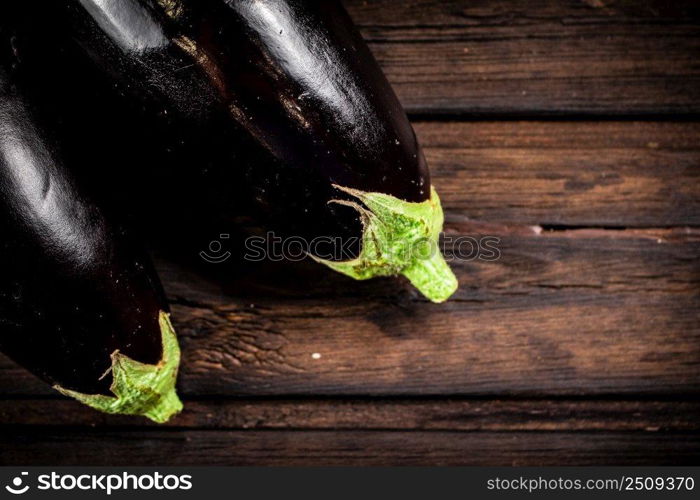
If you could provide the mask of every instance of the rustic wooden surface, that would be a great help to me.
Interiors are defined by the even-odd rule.
[[[700,7],[691,0],[672,2],[660,0],[538,0],[528,1],[506,0],[479,1],[449,0],[353,0],[346,3],[408,110],[412,112],[436,114],[569,115],[697,114],[700,108],[700,68],[693,59],[700,50]]]
[[[347,5],[412,116],[446,209],[446,236],[498,237],[499,260],[454,260],[461,289],[444,305],[428,304],[401,280],[383,279],[359,284],[308,262],[256,265],[244,272],[203,273],[162,257],[156,260],[171,301],[184,352],[180,388],[187,410],[166,426],[98,414],[53,394],[51,390],[5,358],[0,358],[0,464],[343,464],[686,464],[700,461],[700,127],[697,118],[700,107],[700,9],[692,2],[587,0],[562,2],[348,0]],[[446,253],[456,250],[446,240]]]

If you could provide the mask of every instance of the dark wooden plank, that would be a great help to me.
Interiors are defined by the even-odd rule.
[[[392,280],[357,284],[319,269],[317,282],[300,266],[298,276],[290,276],[287,290],[276,273],[257,290],[248,281],[237,288],[250,294],[250,301],[233,303],[227,297],[198,294],[190,278],[166,273],[172,295],[186,299],[175,310],[181,321],[180,333],[197,347],[185,355],[183,389],[190,394],[529,394],[688,393],[700,389],[699,261],[700,240],[683,232],[651,232],[621,237],[613,232],[523,233],[500,227],[479,228],[468,224],[457,228],[459,234],[495,234],[501,238],[501,259],[496,262],[454,262],[462,287],[453,300],[443,305],[426,304],[410,289],[396,290]],[[288,295],[284,301],[270,296],[275,287]]]
[[[689,0],[670,2],[654,0],[531,0],[525,3],[514,0],[481,0],[468,2],[463,0],[350,0],[342,0],[355,23],[364,29],[392,27],[395,37],[403,38],[407,35],[400,29],[425,29],[425,38],[432,34],[428,29],[454,30],[455,36],[467,27],[497,28],[501,26],[529,26],[543,22],[558,23],[564,25],[584,25],[597,24],[606,26],[661,24],[671,26],[681,24],[694,24],[700,16],[700,9],[695,1]]]
[[[532,396],[638,394],[687,396],[700,390],[700,262],[699,230],[588,230],[544,232],[537,229],[453,221],[449,231],[455,235],[494,235],[500,238],[500,259],[494,262],[461,260],[452,263],[462,285],[453,300],[441,305],[429,304],[402,281],[387,279],[357,283],[311,263],[243,263],[247,275],[224,267],[209,267],[211,278],[163,261],[159,270],[174,304],[173,312],[184,350],[181,389],[184,395],[527,395]],[[26,382],[27,376],[4,361],[10,373],[0,377],[0,394],[30,394],[35,386]]]
[[[512,431],[635,431],[640,432],[699,431],[700,401],[623,401],[589,400],[384,400],[311,400],[219,399],[186,401],[184,411],[167,423],[166,427],[195,429],[320,430],[389,430]],[[158,425],[139,418],[105,415],[67,399],[0,400],[0,426],[88,426],[134,428]]]
[[[695,1],[674,2],[613,0],[597,1],[566,1],[542,0],[524,3],[516,0],[477,1],[391,0],[346,0],[348,7],[407,109],[415,113],[578,114],[683,114],[700,112],[700,68],[696,62],[700,47],[700,14]]]
[[[433,177],[448,215],[459,214],[479,219],[517,224],[559,224],[581,226],[661,227],[675,225],[700,225],[700,125],[695,123],[592,122],[483,122],[449,123],[416,123],[416,130],[425,148]]]
[[[673,465],[697,463],[700,456],[700,439],[696,433],[520,432],[507,433],[479,432],[326,431],[143,431],[117,432],[101,430],[18,428],[1,436],[0,465],[188,465],[364,465],[640,465]]]

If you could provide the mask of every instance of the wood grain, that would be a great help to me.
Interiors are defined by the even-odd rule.
[[[461,0],[380,0],[376,1],[346,0],[346,4],[405,106],[410,112],[450,115],[478,114],[519,115],[567,115],[691,114],[700,112],[700,67],[694,62],[700,50],[700,13],[695,2],[689,0],[678,2],[607,0],[599,2],[538,0],[533,2],[506,0],[466,2]]]
[[[433,179],[448,215],[458,215],[495,222],[584,226],[659,227],[678,225],[700,225],[700,127],[697,123],[603,122],[517,122],[420,122],[415,124],[416,131],[425,148]]]
[[[519,395],[523,396],[645,394],[670,395],[697,394],[700,387],[699,250],[698,230],[589,230],[542,232],[532,228],[484,225],[466,221],[451,226],[456,235],[497,235],[501,254],[499,261],[457,261],[453,263],[462,286],[453,299],[443,305],[428,304],[403,282],[387,279],[357,283],[311,263],[243,265],[249,274],[236,276],[217,266],[209,278],[170,262],[160,262],[160,273],[174,304],[174,316],[184,352],[180,386],[184,395]],[[27,382],[27,375],[5,361],[1,366],[10,372],[0,377],[0,394],[46,393],[48,389]]]
[[[267,283],[256,273],[257,283],[244,282],[237,288],[248,292],[247,300],[233,303],[208,282],[199,289],[189,276],[162,271],[178,305],[175,310],[186,351],[182,387],[189,394],[323,394],[397,395],[454,394],[521,394],[525,395],[645,393],[681,394],[698,391],[700,378],[700,326],[697,314],[700,308],[698,255],[700,240],[684,231],[661,233],[648,232],[619,238],[615,231],[548,233],[520,232],[498,227],[476,228],[466,223],[458,234],[493,234],[501,238],[501,259],[495,262],[453,262],[462,286],[452,301],[440,306],[424,302],[410,288],[396,289],[392,280],[359,284],[324,271],[299,266],[298,275],[288,276],[287,288],[275,273]],[[274,285],[283,296],[274,297]]]
[[[218,399],[185,401],[185,410],[165,425],[169,428],[248,430],[395,430],[489,431],[498,432],[523,431],[587,431],[690,432],[697,430],[697,418],[700,413],[700,401],[539,400],[473,400],[441,399],[306,399],[300,400],[278,399]],[[0,400],[0,426],[90,427],[132,429],[158,426],[144,419],[102,414],[71,400],[51,399],[24,399]]]
[[[315,431],[123,431],[26,428],[13,430],[5,438],[0,453],[0,464],[5,465],[153,465],[302,465],[306,466],[361,465],[549,465],[679,465],[696,463],[700,457],[700,441],[696,433],[555,432],[523,432],[501,433],[495,432]]]

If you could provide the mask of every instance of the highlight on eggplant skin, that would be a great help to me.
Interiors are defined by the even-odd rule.
[[[349,192],[394,197],[401,213],[414,213],[415,205],[422,204],[423,215],[413,220],[435,248],[442,225],[440,202],[432,186],[424,154],[396,95],[343,7],[337,1],[315,0],[58,0],[68,31],[97,64],[122,83],[123,88],[142,99],[154,101],[180,120],[198,123],[215,135],[233,128],[242,134],[253,159],[246,164],[226,163],[227,152],[205,152],[222,156],[218,168],[237,168],[270,226],[282,233],[312,239],[319,236],[349,238],[364,242],[371,238],[364,214],[368,207]],[[429,298],[437,302],[447,299],[457,287],[457,281],[439,253],[419,273],[422,277],[410,280]],[[361,244],[357,244],[351,261],[359,259],[363,273],[344,273],[360,279],[417,270],[420,260],[405,262],[388,253],[379,260],[387,265],[365,265]],[[390,240],[379,247],[390,248],[404,233],[398,226],[382,235]],[[401,218],[391,217],[384,225]]]
[[[99,208],[78,189],[46,131],[51,128],[41,122],[41,112],[32,108],[20,93],[12,76],[12,62],[3,49],[1,54],[0,77],[0,277],[0,351],[61,391],[101,411],[145,416],[157,422],[165,421],[183,408],[174,390],[180,353],[168,316],[168,306],[148,256],[136,246],[124,230],[110,225]]]

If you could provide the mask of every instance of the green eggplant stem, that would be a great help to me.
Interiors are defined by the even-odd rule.
[[[353,196],[358,201],[334,200],[330,202],[349,206],[359,211],[363,224],[362,248],[359,256],[354,260],[337,262],[311,256],[317,261],[341,273],[358,280],[363,280],[375,277],[403,275],[427,298],[438,303],[447,300],[458,288],[457,280],[441,253],[438,244],[444,221],[443,213],[437,192],[431,186],[431,197],[423,202],[408,202],[387,194],[363,191],[335,185],[337,189]]]
[[[144,416],[158,423],[163,423],[182,410],[183,406],[176,393],[175,386],[180,358],[180,351],[177,339],[168,314],[160,311],[159,319],[162,341],[162,359],[155,365],[138,362],[117,351],[111,354],[112,365],[110,369],[113,379],[110,389],[114,396],[98,394],[85,394],[57,386],[53,387],[64,395],[72,397],[93,408],[106,413]]]

